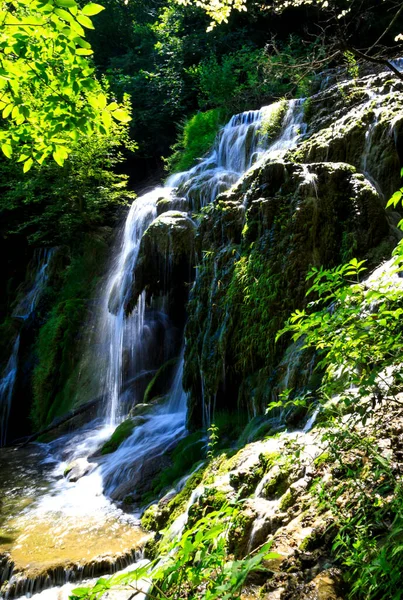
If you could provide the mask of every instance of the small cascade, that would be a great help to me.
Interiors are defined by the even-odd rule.
[[[18,304],[14,310],[12,316],[19,319],[25,320],[29,318],[34,312],[44,287],[48,278],[49,263],[55,251],[55,248],[41,248],[34,251],[33,265],[35,276],[34,274],[33,282],[26,294]]]
[[[273,158],[276,158],[280,156],[285,152],[292,149],[296,146],[307,130],[307,126],[304,122],[304,105],[305,99],[300,99],[290,100],[288,106],[283,122],[281,131],[279,137],[269,146],[264,154],[266,156],[268,155]]]
[[[27,292],[17,305],[12,314],[13,318],[25,321],[33,314],[42,293],[48,277],[48,269],[50,260],[54,252],[54,248],[38,249],[34,252],[33,266],[34,272],[33,282],[29,287]],[[7,429],[14,387],[16,379],[18,366],[18,357],[20,342],[20,334],[18,334],[13,345],[10,357],[4,371],[3,376],[0,380],[0,447],[5,446],[7,439]]]
[[[278,103],[253,111],[249,111],[233,116],[228,123],[220,132],[213,150],[194,167],[186,172],[175,174],[168,179],[167,185],[174,188],[178,188],[178,193],[183,195],[191,201],[194,210],[196,210],[214,201],[217,196],[235,184],[244,173],[263,156],[271,155],[275,158],[285,151],[294,147],[306,130],[306,126],[303,122],[304,113],[303,108],[304,99],[290,101],[284,118],[279,136],[273,143],[269,145],[262,130],[263,120],[278,110]]]
[[[132,313],[126,317],[125,311],[133,283],[133,274],[139,251],[141,239],[145,231],[157,215],[156,205],[159,198],[169,196],[168,189],[157,188],[152,191],[136,199],[131,206],[124,228],[123,235],[112,262],[105,287],[101,290],[102,302],[100,319],[97,325],[97,335],[96,346],[103,359],[101,388],[107,408],[107,420],[110,425],[116,424],[121,416],[119,402],[125,380],[135,378],[144,368],[145,299],[143,295]]]
[[[42,573],[35,575],[26,576],[17,572],[14,574],[14,565],[10,562],[5,562],[5,566],[2,579],[6,582],[4,596],[4,600],[11,600],[15,598],[29,598],[44,591],[53,589],[53,593],[50,598],[54,597],[54,588],[58,586],[62,587],[66,586],[70,592],[80,583],[85,582],[94,584],[97,578],[106,574],[111,575],[116,574],[125,570],[129,567],[138,562],[143,558],[143,554],[141,550],[134,549],[114,557],[101,557],[88,563],[83,565],[79,564],[71,565],[67,568],[60,566],[53,567]]]
[[[20,335],[18,335],[14,343],[11,355],[9,359],[2,378],[0,381],[0,447],[4,446],[6,442],[7,430],[8,421],[11,407],[12,396],[17,372],[18,362],[18,355],[20,340]]]
[[[101,466],[102,476],[106,492],[113,497],[122,497],[127,493],[135,491],[145,476],[151,476],[159,467],[159,457],[175,447],[178,441],[186,432],[187,397],[183,390],[182,383],[184,360],[182,351],[177,370],[168,401],[164,404],[155,406],[144,418],[144,422],[136,427],[131,435]]]

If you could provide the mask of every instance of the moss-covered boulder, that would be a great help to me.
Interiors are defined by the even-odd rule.
[[[165,297],[168,315],[176,322],[183,323],[184,315],[183,308],[186,302],[189,286],[194,276],[193,269],[195,261],[194,245],[196,226],[190,217],[184,212],[170,210],[157,217],[151,224],[143,235],[134,274],[132,294],[127,307],[128,312],[135,305],[140,294],[145,290],[148,301],[153,297]]]
[[[175,211],[188,212],[190,209],[190,204],[188,198],[174,196],[167,198],[162,198],[157,201],[157,214],[158,216],[169,211]]]
[[[147,387],[144,396],[143,402],[147,404],[153,401],[153,399],[160,397],[168,393],[174,377],[176,368],[178,364],[178,358],[176,357],[164,363],[159,369]]]
[[[139,426],[145,421],[144,417],[138,415],[134,418],[127,419],[120,424],[115,430],[112,435],[110,439],[104,443],[100,451],[100,454],[103,455],[109,454],[116,451],[121,444],[132,434],[135,427]]]

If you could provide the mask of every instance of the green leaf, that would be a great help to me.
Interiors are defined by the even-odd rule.
[[[107,99],[105,95],[106,94],[100,93],[97,98],[99,108],[104,110],[107,104]]]
[[[27,158],[29,159],[25,161],[23,167],[23,171],[24,173],[28,172],[31,168],[33,164],[33,159],[31,158]]]
[[[112,124],[112,118],[110,112],[106,110],[105,109],[102,113],[102,119],[105,126],[107,130],[109,130]]]
[[[59,166],[63,166],[65,160],[68,156],[68,154],[65,148],[61,146],[56,146],[56,147],[53,153],[53,157],[55,161]]]
[[[85,56],[89,56],[93,54],[93,50],[92,49],[82,48],[77,48],[74,52],[78,55]]]
[[[104,7],[98,4],[94,3],[90,3],[83,7],[82,12],[85,15],[89,16],[93,16],[106,9]]]
[[[70,7],[76,7],[77,5],[78,4],[74,1],[76,0],[55,0],[55,3],[60,6],[69,8]]]
[[[2,144],[1,148],[3,153],[7,158],[11,158],[12,154],[12,148],[11,144],[7,143]]]
[[[125,110],[121,109],[116,109],[112,114],[115,119],[122,122],[126,123],[132,120],[131,119],[131,118]]]
[[[76,17],[77,21],[84,27],[88,29],[94,29],[94,27],[91,20],[86,16],[83,14],[78,14]]]
[[[76,589],[72,590],[72,594],[77,598],[82,598],[88,595],[90,591],[90,588],[86,587],[82,587],[80,588],[74,588]]]
[[[10,115],[14,107],[13,104],[9,103],[3,110],[2,113],[2,117],[5,119]]]

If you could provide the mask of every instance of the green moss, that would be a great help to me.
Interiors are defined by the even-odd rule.
[[[279,508],[281,511],[285,511],[293,505],[294,499],[291,489],[288,489],[282,496],[279,503]]]
[[[239,439],[239,445],[242,446],[249,443],[262,439],[270,434],[273,430],[273,421],[265,416],[257,416],[252,419],[246,426]]]
[[[173,523],[176,518],[184,511],[193,491],[203,480],[208,466],[202,467],[192,474],[181,491],[169,502],[167,506],[169,513],[169,518],[167,522],[167,526]]]
[[[172,148],[173,153],[166,161],[167,170],[171,173],[185,171],[191,168],[199,158],[201,158],[211,149],[213,145],[220,126],[224,120],[222,109],[214,109],[204,112],[199,112],[186,121],[179,135],[179,139]]]
[[[141,524],[143,528],[147,531],[159,531],[160,527],[159,522],[162,516],[162,512],[158,505],[159,504],[153,504],[147,508],[143,514],[141,520]]]
[[[264,110],[262,121],[260,128],[260,133],[264,138],[266,142],[272,142],[280,133],[283,119],[286,113],[288,104],[286,100],[283,100],[271,105]]]
[[[33,405],[31,415],[35,426],[38,430],[50,423],[52,419],[63,414],[72,408],[76,400],[84,402],[93,398],[85,396],[85,390],[79,386],[79,375],[78,364],[81,358],[79,349],[81,341],[81,328],[86,322],[88,302],[94,290],[103,266],[108,246],[100,236],[93,236],[87,238],[71,257],[69,266],[59,273],[62,284],[58,292],[54,293],[49,289],[45,291],[48,296],[53,298],[54,305],[49,312],[46,321],[39,332],[35,348],[37,362],[33,375]]]
[[[205,457],[206,453],[206,445],[205,434],[202,430],[191,434],[182,439],[171,454],[171,465],[158,474],[151,485],[151,491],[146,494],[142,499],[143,504],[151,500],[160,494],[165,488],[172,487],[177,481],[196,468],[197,464],[201,462]]]
[[[150,403],[153,399],[166,393],[169,389],[173,376],[174,370],[178,362],[178,358],[173,358],[162,365],[148,385],[144,394],[144,398],[143,402],[146,404]]]
[[[220,510],[228,501],[227,495],[223,490],[212,487],[207,487],[197,501],[189,508],[188,521],[189,525],[191,526],[211,512]]]
[[[281,456],[277,453],[259,454],[259,462],[250,469],[246,471],[241,470],[230,474],[230,484],[237,491],[239,496],[243,498],[250,496],[254,491],[259,482],[263,479],[264,475],[280,460]]]
[[[319,467],[329,462],[330,456],[329,452],[324,452],[314,460],[314,463],[316,467]]]
[[[120,424],[115,430],[112,435],[110,439],[102,445],[101,454],[104,455],[109,454],[115,452],[120,445],[130,436],[135,426],[135,422],[131,419],[127,419]]]

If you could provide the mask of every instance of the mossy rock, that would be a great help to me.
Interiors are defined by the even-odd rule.
[[[175,373],[175,369],[178,363],[178,358],[176,357],[169,360],[162,365],[148,385],[144,394],[143,403],[146,404],[150,403],[154,398],[166,394],[169,390]]]
[[[191,475],[182,490],[168,503],[167,507],[169,512],[169,516],[166,525],[167,526],[171,525],[175,520],[186,509],[186,505],[190,498],[195,488],[202,483],[208,467],[206,466],[205,468],[201,467]]]
[[[141,524],[143,528],[147,531],[160,531],[165,525],[169,514],[167,506],[162,507],[157,504],[153,504],[147,508],[143,514],[141,520]]]
[[[204,491],[199,498],[189,509],[188,518],[188,522],[190,526],[194,525],[199,520],[214,511],[218,511],[228,502],[228,498],[226,492],[220,488],[210,487],[206,487]]]
[[[104,443],[100,451],[101,455],[109,454],[115,452],[118,448],[132,433],[135,427],[142,424],[144,422],[144,418],[138,417],[134,419],[130,418],[124,421],[116,428],[111,437],[108,441]]]
[[[263,478],[266,472],[268,472],[276,463],[280,459],[280,455],[277,453],[269,453],[259,455],[259,463],[248,470],[238,470],[230,474],[230,484],[238,493],[241,498],[249,497],[254,491],[259,483]]]

